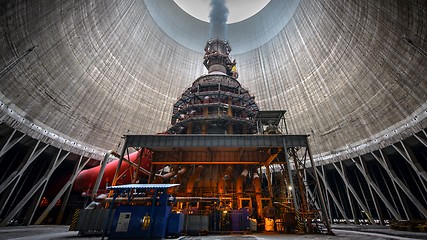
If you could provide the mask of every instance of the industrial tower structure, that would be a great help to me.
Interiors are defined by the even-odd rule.
[[[168,193],[176,197],[176,202],[173,206],[174,211],[192,215],[219,216],[220,222],[209,227],[210,231],[232,230],[231,222],[224,220],[237,211],[247,217],[257,219],[258,223],[265,224],[268,218],[276,222],[276,230],[285,230],[302,232],[319,230],[319,223],[330,234],[330,223],[326,214],[326,208],[317,174],[311,167],[314,163],[308,145],[308,135],[282,135],[285,111],[259,111],[253,97],[229,72],[231,63],[229,56],[231,48],[225,39],[209,39],[205,48],[204,64],[208,70],[208,74],[200,77],[184,92],[174,105],[171,126],[165,134],[153,135],[126,135],[120,159],[129,159],[130,148],[152,150],[152,166],[148,180],[148,184],[180,184],[180,186],[169,189]],[[118,178],[117,171],[113,184]]]

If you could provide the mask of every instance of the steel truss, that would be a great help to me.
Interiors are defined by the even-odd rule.
[[[361,223],[361,221],[372,224],[384,224],[392,220],[404,220],[427,219],[427,136],[426,131],[423,130],[406,139],[398,141],[390,145],[366,154],[340,161],[317,166],[316,171],[325,186],[328,211],[329,216],[336,221],[340,219],[349,222]],[[336,186],[330,185],[335,180]]]
[[[10,224],[28,225],[33,224],[41,224],[46,218],[58,201],[61,200],[61,206],[56,217],[56,223],[60,223],[63,217],[75,178],[91,159],[90,157],[86,157],[74,154],[67,146],[63,149],[33,138],[27,134],[11,128],[5,124],[0,124],[1,133],[0,138],[0,165],[3,174],[0,178],[0,227],[6,226]],[[53,176],[56,171],[67,161],[72,161],[74,165],[74,169],[70,177],[62,188],[55,194],[53,198],[49,199],[49,203],[41,214],[38,211],[40,204],[47,194],[49,184],[56,181]]]

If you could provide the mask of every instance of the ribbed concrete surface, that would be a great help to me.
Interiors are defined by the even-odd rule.
[[[105,149],[115,149],[122,135],[127,133],[150,134],[165,131],[169,126],[173,102],[192,81],[205,72],[202,63],[202,54],[174,40],[158,26],[143,1],[43,1],[10,1],[0,5],[0,42],[1,100],[10,107],[19,110],[26,119],[42,123],[63,136]],[[392,135],[394,130],[407,123],[419,130],[427,127],[422,114],[414,123],[411,116],[417,112],[424,113],[427,96],[427,3],[423,1],[321,1],[301,0],[284,28],[268,42],[254,49],[234,55],[237,59],[240,74],[239,81],[254,94],[261,109],[288,109],[287,120],[290,133],[311,133],[314,153],[324,155],[356,143],[360,144],[388,131]],[[11,68],[6,68],[33,46],[38,46]],[[230,37],[244,45],[244,41],[229,32]],[[260,26],[270,26],[271,24],[259,22]],[[193,35],[200,35],[195,27]]]

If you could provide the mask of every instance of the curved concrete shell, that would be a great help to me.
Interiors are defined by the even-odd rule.
[[[170,126],[173,104],[183,91],[199,76],[207,73],[202,64],[203,48],[208,37],[208,24],[189,16],[172,1],[118,1],[90,1],[44,0],[40,1],[3,1],[0,5],[0,93],[3,151],[8,138],[16,139],[9,128],[18,130],[27,137],[86,158],[101,159],[107,149],[117,150],[122,134],[153,134],[166,131]],[[231,54],[238,62],[239,82],[254,95],[261,110],[287,109],[286,120],[290,134],[309,134],[314,158],[320,164],[355,158],[411,138],[425,150],[427,135],[423,132],[427,125],[427,4],[423,1],[350,1],[272,0],[262,11],[246,20],[228,26],[228,37],[232,50]]]
[[[168,128],[172,105],[177,96],[196,78],[205,72],[201,60],[204,43],[208,37],[208,24],[189,16],[171,1],[98,1],[78,3],[68,1],[23,3],[4,3],[2,18],[1,60],[2,70],[2,102],[31,123],[36,123],[69,140],[100,149],[114,149],[122,135],[128,133],[147,134],[161,132]],[[229,26],[228,33],[234,56],[238,60],[241,83],[251,90],[262,109],[288,109],[287,120],[290,133],[307,133],[312,135],[314,155],[328,156],[332,152],[341,152],[366,144],[371,145],[401,133],[405,138],[405,124],[420,130],[424,127],[426,93],[427,89],[425,56],[426,34],[425,4],[418,2],[384,4],[374,1],[354,2],[272,1],[261,12],[246,20]],[[35,46],[34,50],[21,58],[28,50]],[[282,9],[288,9],[281,15]]]

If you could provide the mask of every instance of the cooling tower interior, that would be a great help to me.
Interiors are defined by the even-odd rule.
[[[382,223],[387,219],[427,219],[427,213],[427,76],[427,2],[418,0],[396,1],[271,0],[256,14],[242,21],[228,24],[226,38],[231,47],[230,59],[237,59],[238,83],[252,96],[260,111],[286,110],[284,117],[287,135],[307,135],[313,159],[318,170],[328,206],[329,219],[365,219]],[[124,144],[123,135],[144,135],[169,134],[175,104],[199,77],[209,74],[203,63],[204,48],[209,38],[209,24],[188,14],[173,1],[138,0],[88,1],[47,0],[33,1],[17,1],[0,2],[0,168],[4,169],[0,177],[0,219],[17,219],[20,224],[39,224],[47,221],[40,208],[44,200],[74,202],[71,190],[60,191],[64,186],[70,188],[79,171],[98,166],[108,151],[120,152]],[[64,217],[55,216],[51,223],[69,223],[74,206],[67,206]],[[1,220],[2,227],[10,223]]]

